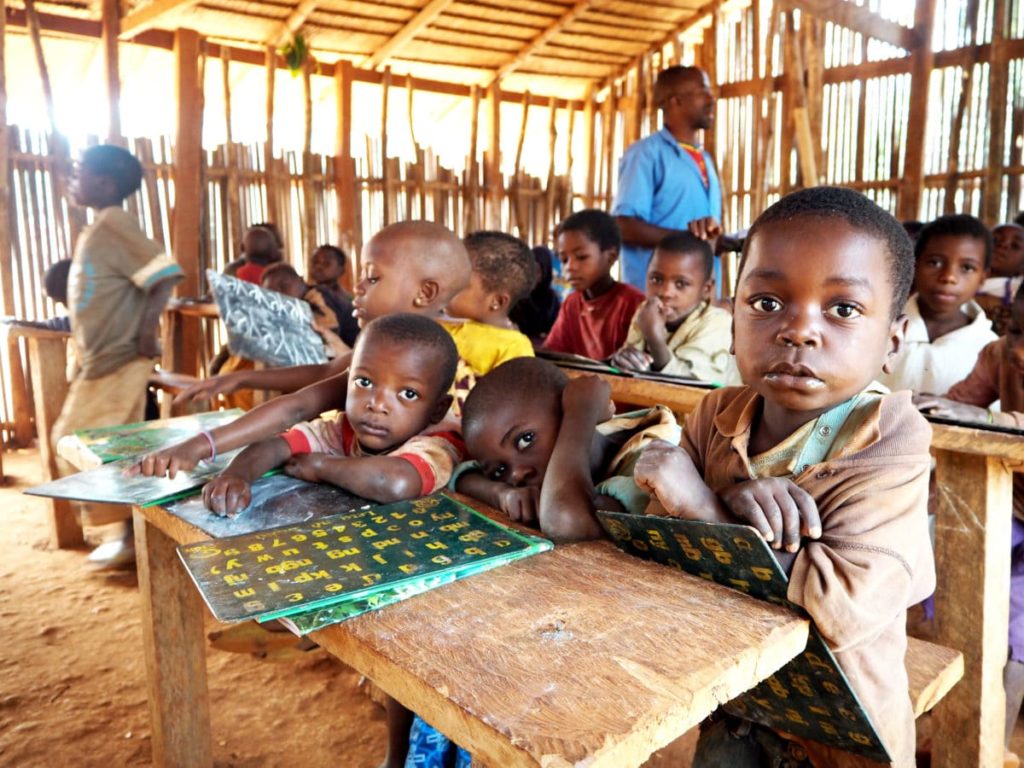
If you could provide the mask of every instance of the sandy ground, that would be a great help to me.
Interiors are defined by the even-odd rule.
[[[17,451],[3,454],[4,485],[0,489],[0,509],[3,515],[0,556],[0,615],[5,631],[0,662],[0,766],[100,766],[104,768],[151,765],[151,748],[138,596],[134,573],[117,576],[95,574],[86,566],[85,551],[54,551],[47,548],[46,501],[21,494],[21,489],[40,482],[36,451]],[[323,767],[371,768],[383,758],[386,733],[382,710],[359,688],[359,675],[321,650],[313,650],[289,661],[270,662],[210,648],[207,654],[215,765],[219,768]],[[694,737],[693,733],[651,758],[650,768],[689,765]],[[222,628],[209,618],[207,632]]]

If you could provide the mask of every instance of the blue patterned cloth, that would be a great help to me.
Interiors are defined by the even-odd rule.
[[[409,735],[409,750],[404,768],[471,768],[471,755],[416,715]]]

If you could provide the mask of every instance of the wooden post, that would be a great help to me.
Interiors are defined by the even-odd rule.
[[[275,107],[275,92],[277,55],[272,45],[267,45],[265,53],[266,90],[266,138],[264,149],[265,180],[267,208],[266,213],[267,220],[277,224],[280,228],[282,224],[278,214],[275,181],[274,142],[274,132],[273,123]]]
[[[183,279],[175,290],[179,296],[197,296],[201,294],[200,245],[203,199],[201,179],[202,169],[202,97],[199,77],[200,37],[194,30],[178,29],[174,36],[174,51],[176,63],[175,98],[177,109],[177,123],[173,174],[175,190],[175,206],[173,211],[171,240],[174,258],[185,274]],[[198,318],[183,319],[182,331],[175,339],[175,348],[169,351],[172,372],[195,375],[199,373],[199,345],[202,335]]]
[[[349,256],[345,287],[352,289],[359,273],[355,250],[358,240],[356,230],[356,211],[358,190],[356,189],[355,166],[351,148],[353,67],[350,61],[340,60],[335,65],[335,85],[337,109],[337,131],[334,162],[335,183],[338,205],[338,241],[347,251]]]
[[[989,102],[989,136],[988,161],[985,172],[981,212],[981,219],[991,227],[1001,222],[1002,183],[1006,142],[1005,125],[1007,112],[1009,63],[1007,47],[1007,21],[1008,5],[1006,0],[993,0],[993,26],[989,74],[988,98]]]
[[[591,209],[594,205],[595,185],[595,173],[597,166],[597,160],[595,156],[595,106],[596,94],[594,85],[592,83],[588,86],[584,102],[584,151],[586,162],[584,197],[586,207]]]
[[[229,246],[226,257],[230,260],[236,256],[240,249],[243,234],[242,225],[238,175],[238,152],[233,140],[232,111],[232,99],[230,81],[230,48],[222,45],[221,54],[222,82],[227,153],[227,175],[226,179],[227,197],[227,214],[229,222]]]
[[[302,207],[303,221],[302,228],[304,275],[311,275],[313,250],[318,246],[316,235],[316,197],[312,179],[314,171],[311,144],[313,113],[311,91],[311,71],[312,61],[308,57],[303,63],[302,75],[304,102],[304,140],[302,162],[303,173],[302,184]]]
[[[936,0],[916,0],[914,26],[916,42],[915,48],[911,53],[911,83],[908,112],[908,136],[925,136],[928,111],[931,74],[934,64],[934,54],[931,43],[934,20]],[[897,216],[903,220],[915,220],[920,217],[924,186],[924,169],[925,141],[909,141],[906,149],[904,168],[897,209]],[[861,118],[863,124],[863,112]]]
[[[106,78],[106,87],[109,117],[108,122],[108,140],[113,143],[121,141],[119,57],[118,39],[120,31],[120,6],[118,0],[102,0],[102,37]]]
[[[933,711],[933,765],[962,768],[1001,765],[1004,747],[1005,699],[1002,676],[1007,657],[1007,648],[1012,500],[1012,475],[999,458],[935,450],[939,508],[936,517],[936,569],[945,575],[936,592],[936,642],[964,652],[965,676]]]
[[[480,87],[474,83],[470,90],[470,142],[467,163],[466,183],[463,187],[463,198],[464,232],[467,234],[479,228],[479,169],[477,155],[480,100]]]
[[[488,99],[491,111],[489,144],[486,159],[486,168],[485,181],[487,192],[486,220],[488,229],[497,230],[502,229],[501,216],[501,209],[504,186],[502,182],[500,142],[500,109],[501,103],[499,82],[495,81],[488,88]]]
[[[383,199],[384,225],[387,226],[396,220],[395,212],[392,205],[392,190],[388,159],[388,113],[391,77],[391,69],[389,65],[384,71],[381,86],[382,107],[381,112],[381,136],[380,143],[381,177]]]

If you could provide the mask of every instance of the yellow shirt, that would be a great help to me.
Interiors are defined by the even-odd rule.
[[[534,356],[533,346],[528,337],[516,330],[504,329],[471,320],[462,321],[447,319],[441,323],[452,336],[458,349],[460,356],[468,365],[476,376],[482,376],[502,363],[515,358]]]

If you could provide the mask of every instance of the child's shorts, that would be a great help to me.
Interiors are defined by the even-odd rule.
[[[405,768],[471,768],[471,756],[466,750],[453,743],[449,739],[416,715],[410,730],[409,747]]]
[[[724,714],[720,710],[701,725],[699,739],[691,768],[813,768],[803,747],[796,743],[783,738],[766,727]]]

